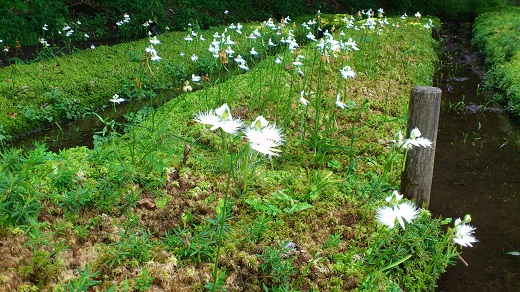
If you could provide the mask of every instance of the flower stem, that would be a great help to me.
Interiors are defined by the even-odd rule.
[[[217,215],[217,238],[214,265],[212,273],[213,282],[212,291],[217,291],[218,276],[218,272],[220,252],[222,244],[223,234],[224,225],[227,218],[227,204],[229,195],[230,183],[233,169],[231,163],[230,165],[227,177],[225,194],[222,208],[221,209],[221,213]],[[223,152],[227,152],[227,148],[226,150]]]

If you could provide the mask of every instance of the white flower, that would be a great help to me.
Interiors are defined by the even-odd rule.
[[[392,194],[385,199],[391,206],[383,207],[377,210],[376,219],[381,223],[393,229],[395,225],[395,220],[397,220],[404,230],[405,228],[404,221],[411,223],[413,219],[417,218],[419,211],[414,204],[408,201],[399,203],[404,196],[397,191],[395,189]]]
[[[119,104],[120,103],[126,100],[124,98],[120,98],[118,94],[114,94],[114,95],[110,100],[111,102]]]
[[[233,45],[237,43],[233,41],[232,41],[230,36],[228,35],[225,42],[223,43],[227,45]]]
[[[194,63],[195,62],[198,60],[198,55],[197,57],[194,53],[191,57],[191,59]]]
[[[281,64],[282,62],[282,58],[279,56],[278,55],[276,59],[275,60],[276,65],[277,64]]]
[[[154,37],[149,40],[151,44],[156,45],[161,43],[157,38],[155,35]]]
[[[90,38],[90,37],[86,32],[84,35],[85,38]]]
[[[421,16],[421,15],[418,11],[415,15],[415,17],[420,18]]]
[[[403,194],[401,194],[396,190],[395,190],[391,193],[393,194],[384,199],[389,203],[395,205],[403,198]]]
[[[271,38],[269,38],[268,45],[269,46],[276,46],[275,42],[274,44]]]
[[[202,78],[201,76],[198,76],[194,74],[192,74],[192,81],[195,82],[200,82]]]
[[[472,243],[478,242],[478,241],[473,235],[474,231],[476,228],[468,224],[470,220],[470,216],[466,216],[466,217],[462,222],[460,218],[459,218],[455,220],[454,225],[455,225],[454,230],[454,236],[453,241],[458,244],[464,247],[472,247]]]
[[[254,49],[256,48],[252,47],[250,53],[252,55],[258,55],[258,52]]]
[[[357,46],[357,45],[354,40],[351,39],[353,38],[349,38],[347,42],[345,43],[343,43],[343,47],[349,49],[351,49],[355,51],[357,51],[360,49]]]
[[[407,16],[406,12],[401,16],[401,20],[402,18],[403,20],[407,18]]]
[[[63,31],[67,31],[71,29],[71,27],[67,25],[65,25],[62,29]]]
[[[347,108],[347,105],[344,103],[340,101],[340,94],[337,94],[336,101],[335,103],[337,107],[341,108],[339,109],[343,109]]]
[[[271,156],[278,156],[281,151],[275,147],[282,146],[284,141],[281,130],[274,125],[269,125],[269,123],[266,119],[259,115],[252,124],[244,132],[246,137],[250,143],[250,147],[254,150],[266,155]]]
[[[213,131],[220,128],[225,132],[231,134],[235,134],[242,126],[242,122],[238,119],[233,119],[231,115],[230,110],[227,104],[223,104],[222,106],[218,108],[204,113],[200,113],[196,116],[195,121],[199,123],[211,125],[210,131]]]
[[[345,79],[351,78],[355,78],[356,77],[356,73],[352,70],[350,66],[347,65],[340,69],[341,76]]]
[[[305,59],[305,56],[301,55],[298,55],[295,59],[293,63],[293,65],[297,66],[301,66],[304,64],[299,60],[301,59]]]
[[[190,42],[193,40],[193,37],[189,34],[183,39]]]
[[[305,100],[304,96],[305,92],[302,90],[300,94],[299,102],[303,105],[306,106],[310,103],[309,102],[306,98]]]
[[[389,228],[393,229],[395,225],[395,220],[397,216],[395,213],[394,209],[391,207],[387,206],[377,210],[376,219],[381,223],[384,225],[388,226]]]
[[[397,220],[403,229],[405,229],[405,225],[404,221],[411,223],[413,219],[417,217],[419,210],[410,202],[407,201],[397,205],[383,207],[377,210],[376,219],[381,223],[393,229],[395,225],[395,220]]]
[[[157,54],[156,50],[155,49],[151,44],[150,46],[145,49],[146,52],[152,54]]]
[[[248,69],[249,71],[249,69],[246,64],[247,63],[239,63],[238,67],[239,65],[239,69],[240,68],[247,71]]]
[[[48,29],[48,25],[46,24],[44,24],[42,28],[43,30],[47,31]]]
[[[150,57],[150,60],[155,61],[160,61],[162,57],[158,56],[157,52],[153,46],[154,45],[151,45],[144,50],[148,53],[149,53]]]
[[[241,55],[239,55],[235,58],[235,62],[244,64],[245,63],[246,63],[245,59],[243,59]]]
[[[403,144],[400,146],[404,149],[411,149],[414,147],[432,147],[432,141],[426,138],[422,137],[421,138],[421,133],[418,128],[414,128],[411,132],[410,134],[410,138],[406,139],[403,142],[401,133],[398,133],[399,140],[399,144]]]
[[[47,44],[49,43],[43,38],[41,38],[40,41],[41,44],[47,47],[51,46],[49,45],[51,44]]]
[[[316,37],[312,34],[313,33],[309,31],[309,32],[306,37],[312,41],[316,41]]]
[[[224,14],[228,15],[226,14],[229,14],[229,12],[230,11],[226,10],[225,9]]]
[[[93,45],[92,43],[90,48],[93,49],[91,50],[95,49],[94,43]]]

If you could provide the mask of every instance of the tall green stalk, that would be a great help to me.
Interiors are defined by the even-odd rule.
[[[221,209],[220,214],[217,214],[217,234],[216,249],[215,254],[214,265],[212,273],[213,284],[211,288],[212,292],[218,291],[218,278],[219,260],[222,243],[224,235],[224,227],[227,217],[227,205],[229,196],[231,176],[232,176],[233,168],[232,164],[230,162],[227,176],[225,194],[222,208]],[[222,152],[227,153],[227,148]],[[222,134],[224,134],[221,130]]]

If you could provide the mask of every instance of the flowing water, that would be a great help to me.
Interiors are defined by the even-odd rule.
[[[520,126],[504,113],[486,103],[486,93],[480,87],[484,73],[482,69],[482,59],[470,50],[471,24],[446,24],[443,29],[443,37],[445,38],[446,64],[437,74],[436,86],[443,90],[443,110],[440,117],[430,207],[433,214],[445,217],[462,218],[466,214],[471,214],[472,218],[471,224],[476,227],[475,235],[479,241],[473,247],[463,248],[461,256],[468,266],[458,259],[456,266],[450,266],[439,281],[437,291],[520,291],[520,257],[507,253],[520,250]]]

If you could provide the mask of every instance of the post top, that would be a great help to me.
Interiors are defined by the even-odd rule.
[[[437,87],[423,86],[416,86],[412,88],[412,92],[423,92],[442,93],[442,91],[441,89]]]

